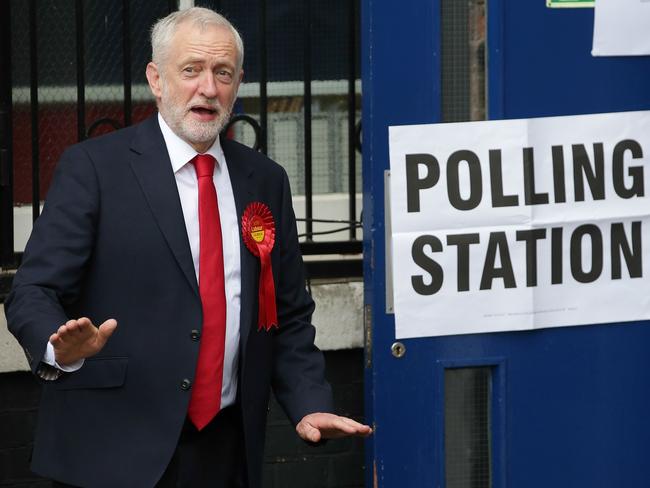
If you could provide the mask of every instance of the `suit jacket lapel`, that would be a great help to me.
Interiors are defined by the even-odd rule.
[[[198,296],[199,291],[177,187],[166,147],[155,116],[141,124],[131,147],[133,154],[131,165],[161,231],[188,282]],[[259,282],[256,271],[259,265],[257,259],[246,247],[241,237],[241,217],[248,204],[255,200],[252,167],[234,144],[223,137],[221,141],[233,189],[238,220],[238,230],[240,243],[241,281],[240,346],[242,365],[244,363],[247,340],[251,329]]]
[[[247,205],[254,200],[255,194],[253,190],[253,171],[251,166],[238,150],[236,146],[225,138],[221,138],[221,142],[227,164],[234,195],[238,219],[238,228],[240,244],[241,266],[241,303],[240,326],[240,349],[242,357],[242,364],[244,364],[246,346],[251,327],[259,284],[256,272],[258,266],[257,259],[248,249],[243,242],[241,231],[241,218]]]
[[[138,127],[138,132],[131,145],[133,156],[130,163],[161,231],[189,284],[198,296],[198,285],[179,196],[171,164],[164,140],[155,114]]]

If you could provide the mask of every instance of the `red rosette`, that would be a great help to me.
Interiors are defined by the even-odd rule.
[[[258,330],[264,329],[268,331],[274,326],[278,327],[275,292],[270,254],[273,248],[275,240],[275,225],[273,216],[268,206],[260,202],[252,202],[246,208],[242,217],[242,234],[245,245],[253,255],[260,258],[261,267],[260,271],[259,296]]]

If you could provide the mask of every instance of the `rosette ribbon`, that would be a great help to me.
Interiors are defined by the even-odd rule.
[[[264,329],[268,331],[273,327],[278,325],[275,291],[272,269],[271,254],[275,240],[275,225],[273,217],[268,206],[260,202],[252,202],[246,208],[242,217],[242,233],[244,242],[251,253],[260,259],[259,305],[258,314],[258,330]]]

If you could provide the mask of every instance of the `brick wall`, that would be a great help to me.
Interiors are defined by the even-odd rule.
[[[311,447],[300,441],[277,403],[273,400],[268,420],[264,475],[264,488],[361,488],[363,484],[363,441],[358,439],[346,439],[330,441],[323,446]],[[0,373],[0,487],[49,488],[50,483],[39,478],[29,472],[29,459],[40,388],[30,373],[26,372]],[[325,352],[328,378],[333,388],[337,412],[358,419],[363,419],[363,350],[357,349]]]
[[[341,488],[364,487],[363,457],[363,439],[341,439],[330,441],[323,446],[311,447],[300,440],[277,403],[272,401],[267,427],[267,439],[264,472],[264,488]],[[337,413],[359,420],[363,420],[363,352],[360,348],[351,350],[331,351],[325,352],[327,364],[327,376],[334,392],[335,406]]]
[[[29,462],[34,426],[35,428],[37,406],[40,394],[40,387],[30,373],[26,372],[0,373],[0,487],[18,487],[49,488],[49,483],[40,480],[29,472]]]

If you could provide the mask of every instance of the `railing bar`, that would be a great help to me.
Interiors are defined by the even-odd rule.
[[[38,82],[37,17],[37,7],[36,0],[30,0],[29,5],[29,21],[30,25],[29,40],[30,64],[30,104],[31,126],[31,143],[32,165],[32,222],[36,221],[40,213],[40,162],[39,131],[39,115]]]
[[[362,242],[358,240],[354,241],[347,240],[345,241],[301,241],[300,244],[301,251],[303,255],[334,254],[357,254],[361,253],[363,249]]]
[[[352,221],[336,219],[311,219],[312,222],[319,223],[335,223],[353,225],[362,225],[361,221]],[[298,222],[306,222],[307,220],[308,219],[300,218],[296,218],[297,223]]]
[[[130,0],[123,0],[122,5],[123,52],[123,83],[124,101],[123,105],[124,119],[124,126],[129,126],[132,122],[132,96],[131,55],[131,41],[130,18]]]
[[[356,4],[357,0],[349,0],[349,46],[348,50],[349,56],[349,62],[348,69],[349,73],[348,82],[348,166],[349,198],[349,219],[352,221],[356,219],[356,162],[355,139],[356,111],[356,95],[355,91],[356,71]],[[350,227],[350,239],[355,240],[357,235],[356,231],[356,227]]]
[[[344,227],[330,230],[326,231],[322,231],[312,232],[312,235],[322,235],[338,233],[346,231],[350,229],[350,226],[346,226]],[[306,237],[307,234],[298,234],[298,238]],[[353,228],[362,227],[360,226],[361,225],[353,227]]]
[[[304,52],[304,124],[304,153],[306,216],[306,234],[308,240],[312,240],[312,225],[311,220],[313,213],[312,163],[312,139],[311,120],[312,114],[311,75],[311,26],[312,22],[311,15],[311,0],[305,0],[304,4],[305,8],[304,20],[305,19],[303,36]]]
[[[12,113],[11,44],[11,1],[0,1],[0,267],[10,266],[14,260],[13,245],[14,236],[13,221],[13,192],[12,185],[13,179],[12,156]]]
[[[259,35],[260,41],[259,45],[260,79],[260,122],[261,128],[260,149],[262,153],[268,154],[268,98],[267,87],[268,79],[267,56],[267,4],[266,0],[260,0],[259,7]]]
[[[83,0],[76,0],[75,8],[76,14],[76,46],[77,80],[77,119],[78,141],[82,141],[86,138],[85,123],[85,71],[84,48],[84,18]]]

